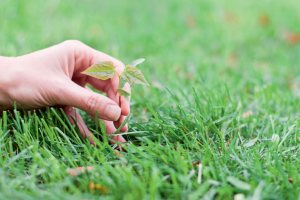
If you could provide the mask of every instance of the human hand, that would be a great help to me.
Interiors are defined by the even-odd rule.
[[[84,138],[88,138],[93,145],[92,133],[91,133],[80,115],[74,108],[78,108],[85,111],[93,117],[97,117],[103,119],[106,126],[106,132],[110,134],[116,130],[129,114],[130,110],[130,104],[129,99],[119,95],[117,91],[119,83],[119,79],[116,75],[114,78],[104,81],[99,80],[80,73],[93,64],[98,62],[111,61],[114,65],[118,73],[122,73],[124,67],[123,63],[112,57],[96,50],[78,41],[70,40],[40,51],[34,52],[20,57],[8,58],[0,57],[0,110],[12,109],[15,102],[18,108],[27,109],[35,109],[50,106],[62,106],[72,124],[77,124],[81,133]],[[85,88],[86,84],[89,84],[98,90],[106,94],[107,96],[102,95]],[[122,136],[116,136],[112,139],[119,142],[126,142]],[[128,130],[128,126],[126,125],[120,129],[123,133]],[[125,84],[125,89],[130,93],[130,88],[129,84]]]

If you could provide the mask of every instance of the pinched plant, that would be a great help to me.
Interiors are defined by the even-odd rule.
[[[82,73],[101,80],[107,80],[114,77],[115,76],[119,76],[120,81],[119,84],[118,91],[121,96],[123,96],[127,97],[131,95],[129,92],[124,90],[124,86],[126,82],[130,84],[131,87],[136,84],[146,85],[150,85],[149,84],[146,80],[142,72],[137,67],[137,66],[145,61],[144,57],[139,59],[135,60],[130,64],[125,65],[125,68],[121,74],[118,73],[115,68],[112,62],[108,61],[97,63],[91,66],[84,71]]]

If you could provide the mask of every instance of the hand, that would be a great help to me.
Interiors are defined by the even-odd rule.
[[[113,133],[130,112],[130,107],[129,100],[118,94],[117,90],[119,83],[119,79],[117,76],[109,80],[103,81],[87,76],[81,73],[83,71],[94,63],[106,61],[111,61],[119,73],[123,72],[124,67],[123,63],[78,41],[71,40],[27,55],[11,58],[0,57],[0,110],[12,109],[15,102],[18,108],[27,109],[35,109],[50,106],[62,106],[72,124],[77,124],[83,137],[88,138],[93,145],[92,134],[88,129],[82,118],[74,108],[78,108],[85,111],[93,117],[97,116],[105,121],[107,133]],[[102,95],[85,88],[86,84],[89,84],[98,90],[106,94],[107,96]],[[126,142],[122,136],[116,136],[113,139],[119,142]],[[130,93],[130,88],[129,84],[125,84],[125,89]],[[129,130],[126,124],[121,130],[122,132]]]

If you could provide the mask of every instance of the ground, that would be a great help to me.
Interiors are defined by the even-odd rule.
[[[105,1],[87,0],[17,1],[1,0],[0,5],[0,54],[11,56],[19,55],[50,46],[68,39],[78,39],[125,62],[141,57],[148,59],[141,67],[152,86],[147,88],[138,87],[133,91],[130,129],[126,136],[129,142],[124,151],[119,153],[107,141],[107,136],[99,139],[97,149],[78,137],[78,130],[70,125],[60,110],[54,108],[28,113],[4,112],[0,120],[0,199],[85,199],[102,197],[108,199],[253,199],[298,199],[300,194],[300,131],[299,127],[300,89],[300,5],[297,0],[277,1],[265,0],[261,1],[217,0],[204,1],[192,0],[188,1],[176,0],[154,1],[141,0]],[[94,170],[75,176],[68,175],[67,169],[80,166],[94,166]],[[85,115],[91,129],[101,138],[99,126]]]

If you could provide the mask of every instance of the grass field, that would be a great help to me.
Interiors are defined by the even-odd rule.
[[[58,0],[44,1],[20,1],[0,0],[0,55],[16,56],[53,45],[68,39],[78,39],[125,62],[141,57],[148,59],[142,68],[152,86],[148,88],[137,87],[133,92],[130,130],[125,136],[129,142],[119,156],[104,136],[98,141],[99,147],[95,148],[78,137],[78,130],[70,125],[60,110],[52,108],[31,113],[4,112],[0,120],[0,199],[95,199],[99,198],[114,199],[292,199],[300,198],[300,53],[300,3],[296,0],[279,1],[197,0],[184,1],[180,0],[150,1],[145,0],[101,1]],[[95,170],[72,177],[65,170],[79,166],[94,166]],[[99,126],[85,115],[86,120],[96,135],[101,135]],[[91,189],[91,183],[98,184],[100,189]]]

